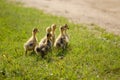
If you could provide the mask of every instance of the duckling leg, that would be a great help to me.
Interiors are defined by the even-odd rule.
[[[25,57],[27,54],[27,49],[25,52]]]
[[[33,51],[34,53],[34,48]]]
[[[66,46],[63,46],[63,50],[67,49],[66,48]]]
[[[43,53],[42,52],[41,57],[44,58],[45,54]]]

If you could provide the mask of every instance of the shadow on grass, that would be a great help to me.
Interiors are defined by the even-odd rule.
[[[34,51],[33,50],[30,54],[30,56],[36,56],[36,52]]]
[[[60,58],[61,59],[63,59],[66,55],[67,54],[68,54],[71,49],[70,46],[68,46],[64,49],[57,50],[56,56]]]
[[[44,60],[48,63],[50,63],[56,61],[54,58],[55,57],[59,57],[59,59],[63,59],[69,52],[71,49],[70,45],[69,45],[64,49],[60,49],[56,50],[55,48],[51,48],[53,49],[49,52],[42,58],[41,55],[36,55],[36,53],[34,51],[29,54],[29,56],[36,57],[36,61],[40,61]]]
[[[25,57],[31,56],[35,56],[36,55],[35,51],[30,51],[32,52],[27,52],[27,54],[25,53],[23,53]]]
[[[36,59],[36,61],[46,61],[48,63],[54,62],[54,59],[51,57],[45,56],[43,59],[41,56],[37,56]]]
[[[104,73],[107,74],[109,73],[118,74],[120,73],[120,67],[117,68],[109,69],[104,70]]]
[[[36,61],[44,60],[48,63],[49,63],[54,61],[52,57],[53,55],[51,51],[49,52],[43,57],[42,58],[40,54],[38,55],[36,55]]]

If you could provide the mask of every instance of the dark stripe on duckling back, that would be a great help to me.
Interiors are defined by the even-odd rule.
[[[51,48],[52,45],[50,40],[47,41],[47,46],[49,46]]]
[[[64,43],[62,37],[60,40],[61,45],[62,44]]]

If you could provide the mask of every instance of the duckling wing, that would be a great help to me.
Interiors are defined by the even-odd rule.
[[[64,44],[64,38],[60,38],[60,43],[63,44]]]
[[[29,50],[33,49],[35,47],[36,43],[37,42],[31,41],[27,43],[25,43],[24,47],[25,45],[25,49],[26,48]]]
[[[31,47],[35,45],[35,43],[33,42],[28,45],[31,46]]]
[[[63,49],[66,45],[66,38],[64,37],[63,36],[60,40],[61,45],[60,45]]]
[[[44,44],[46,41],[46,37],[45,37],[42,39],[41,40],[39,44]]]
[[[54,46],[57,47],[62,47],[64,44],[64,37],[59,37],[56,41]]]
[[[52,41],[49,40],[47,41],[47,45],[50,49],[52,45]]]

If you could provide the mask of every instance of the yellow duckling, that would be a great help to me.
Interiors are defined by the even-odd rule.
[[[47,33],[46,38],[47,36],[45,43],[42,44],[38,46],[36,46],[35,50],[38,56],[40,54],[42,58],[51,50],[52,44],[51,40],[50,40],[52,36],[50,33]]]
[[[53,24],[51,26],[52,32],[51,30],[52,38],[51,36],[52,44],[54,44],[55,40],[55,34],[56,26],[57,25]]]
[[[66,39],[64,33],[63,33],[65,29],[64,26],[61,26],[60,29],[60,33],[55,42],[54,47],[59,48],[65,49],[67,44]]]
[[[36,33],[39,32],[37,28],[34,28],[32,31],[32,36],[24,45],[25,53],[26,55],[28,50],[29,51],[33,50],[34,52],[34,49],[37,44],[37,42]]]
[[[40,45],[45,43],[47,39],[46,35],[44,38],[42,38],[39,44]],[[47,27],[46,29],[46,33],[51,33],[52,30],[51,27]]]
[[[67,44],[69,41],[69,37],[67,33],[67,31],[69,28],[67,24],[65,24],[64,27],[64,33],[66,40]]]

